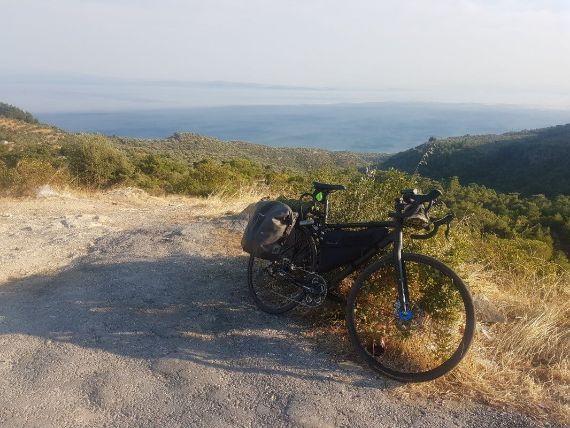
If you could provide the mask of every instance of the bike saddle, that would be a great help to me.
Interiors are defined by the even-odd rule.
[[[339,190],[346,190],[346,188],[344,185],[336,184],[330,184],[315,182],[313,182],[313,185],[316,191],[320,191],[329,192]]]

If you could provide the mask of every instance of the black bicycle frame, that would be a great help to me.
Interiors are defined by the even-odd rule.
[[[387,237],[371,248],[361,257],[348,265],[330,281],[330,288],[336,288],[342,280],[357,270],[388,245],[393,244],[392,254],[393,263],[396,268],[396,272],[400,305],[399,310],[406,314],[410,309],[408,284],[405,264],[402,259],[404,219],[394,213],[391,221],[344,223],[328,224],[328,207],[330,192],[322,191],[324,198],[321,202],[322,208],[316,217],[318,221],[313,224],[319,234],[324,229],[369,228],[378,228],[383,227],[392,229]],[[454,217],[454,213],[449,213],[442,218],[431,221],[433,229],[427,233],[410,235],[412,239],[428,239],[436,235],[440,226],[447,224],[446,237],[448,236],[450,223]],[[426,216],[433,202],[442,193],[433,189],[428,195],[420,195],[419,205],[429,201],[429,205],[425,212]],[[396,210],[400,210],[399,205],[400,200],[396,200]]]
[[[329,281],[330,287],[334,289],[339,286],[340,282],[369,261],[383,249],[392,243],[392,254],[394,265],[396,268],[396,278],[398,285],[398,294],[400,302],[400,310],[409,311],[409,296],[407,279],[405,265],[402,259],[403,233],[401,224],[395,221],[382,221],[380,222],[365,222],[349,223],[323,224],[322,229],[376,228],[387,227],[392,229],[390,233],[382,240],[367,251],[358,259],[347,265]]]
[[[400,304],[400,310],[406,312],[410,309],[409,304],[409,294],[405,264],[402,259],[403,237],[403,223],[397,220],[389,221],[342,223],[327,224],[328,212],[329,193],[324,193],[323,208],[323,212],[319,229],[375,228],[386,227],[392,229],[388,236],[371,248],[360,258],[349,264],[329,281],[330,288],[334,288],[338,287],[341,281],[353,273],[370,260],[380,251],[392,243],[392,252],[393,262],[396,269],[396,278],[398,285],[398,293]]]

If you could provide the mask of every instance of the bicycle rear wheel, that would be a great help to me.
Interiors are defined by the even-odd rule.
[[[314,272],[316,268],[316,251],[315,244],[309,233],[296,226],[285,240],[279,259],[275,261],[269,261],[250,256],[248,267],[248,284],[250,293],[257,306],[263,311],[274,314],[283,313],[292,309],[300,303],[305,296],[305,292],[289,280],[277,274],[285,257],[299,269],[287,273],[301,280],[307,272]]]
[[[400,312],[397,288],[397,274],[392,257],[387,257],[375,263],[362,272],[349,294],[346,311],[347,326],[352,343],[359,355],[375,370],[391,378],[406,382],[418,382],[432,380],[447,373],[459,363],[469,348],[475,329],[475,318],[472,300],[467,288],[458,275],[440,261],[424,255],[404,253],[402,257],[406,272],[411,305],[411,315]]]

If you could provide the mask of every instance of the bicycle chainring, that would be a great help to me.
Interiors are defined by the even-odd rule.
[[[328,290],[327,281],[321,276],[315,273],[308,273],[303,279],[303,281],[307,286],[311,288],[312,292],[306,292],[304,299],[304,304],[311,307],[315,307],[321,305],[325,301],[327,294]]]

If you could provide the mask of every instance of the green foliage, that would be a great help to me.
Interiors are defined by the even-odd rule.
[[[8,168],[4,163],[0,161],[0,195],[7,196],[32,196],[39,187],[46,184],[61,186],[69,184],[70,178],[65,169],[59,169],[55,167],[50,163],[40,159],[26,158],[19,161],[17,165],[12,168]]]
[[[167,154],[173,157],[191,162],[206,158],[225,162],[236,160],[241,163],[245,159],[263,167],[268,166],[279,169],[284,168],[299,171],[328,167],[363,167],[381,160],[385,155],[303,148],[281,148],[236,141],[223,141],[215,138],[189,133],[176,133],[172,137],[162,140],[153,140],[122,138],[117,138],[113,141],[120,147],[146,153]]]
[[[62,154],[68,159],[68,167],[71,173],[78,178],[79,182],[85,186],[98,188],[107,187],[126,181],[132,173],[134,168],[125,153],[115,147],[104,137],[100,135],[80,135],[75,142],[65,145],[62,149]]]
[[[456,215],[452,240],[448,243],[441,235],[434,240],[409,242],[410,248],[439,257],[455,265],[468,261],[486,259],[485,253],[512,254],[514,264],[524,260],[530,266],[535,266],[537,261],[545,266],[568,267],[566,257],[554,248],[567,251],[569,242],[566,237],[569,229],[570,198],[562,195],[552,200],[542,196],[526,198],[518,194],[502,194],[480,185],[461,186],[456,178],[442,183],[427,178],[394,170],[378,171],[372,176],[363,174],[355,170],[318,170],[283,196],[291,198],[310,189],[310,180],[347,184],[348,190],[333,193],[331,197],[330,222],[348,222],[385,219],[393,209],[394,198],[399,197],[402,189],[414,187],[425,190],[436,188],[443,190],[444,195],[431,211],[434,218],[452,210]],[[560,230],[554,228],[555,223]]]
[[[497,135],[453,137],[441,140],[432,140],[415,148],[394,155],[380,163],[383,168],[394,168],[409,172],[417,172],[424,176],[440,179],[456,176],[466,183],[478,183],[505,192],[518,192],[528,195],[543,193],[552,196],[559,194],[570,194],[570,175],[567,168],[570,163],[570,124],[536,130]]]
[[[188,168],[185,162],[174,160],[167,156],[155,154],[131,154],[130,157],[134,165],[135,169],[131,179],[135,186],[139,187],[154,193],[175,193],[176,184],[181,180]]]
[[[29,123],[34,123],[32,124],[38,123],[38,120],[30,113],[20,109],[12,105],[0,102],[0,116],[6,117],[8,118],[20,120]]]
[[[61,165],[62,161],[61,156],[59,156],[59,152],[55,147],[44,145],[18,145],[15,147],[2,145],[0,148],[0,160],[7,166],[12,168],[17,166],[19,161],[25,159],[33,159],[43,161],[57,167]]]
[[[206,196],[214,192],[223,190],[224,188],[229,187],[236,191],[239,187],[240,177],[228,164],[225,165],[215,161],[209,160],[202,160],[202,161],[194,163],[193,167],[188,170],[181,181],[177,183],[175,190],[177,193],[190,194],[201,196]]]

